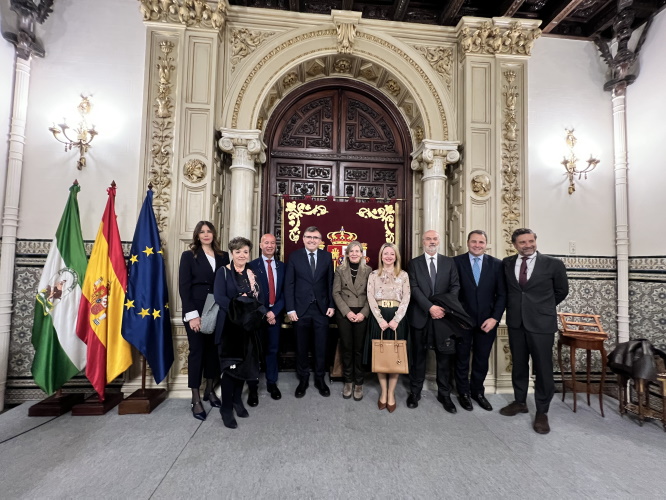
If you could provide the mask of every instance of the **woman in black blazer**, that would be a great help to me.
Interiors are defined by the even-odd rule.
[[[213,390],[220,375],[219,361],[213,335],[200,333],[202,311],[208,294],[212,294],[216,270],[228,264],[229,260],[228,254],[220,249],[214,225],[207,221],[200,221],[194,229],[192,242],[189,249],[182,253],[179,270],[179,291],[184,316],[183,321],[187,333],[189,346],[188,365],[188,386],[192,391],[191,409],[194,417],[200,420],[206,420],[206,412],[201,401],[200,390],[202,373],[206,380],[204,401],[209,401],[213,407],[221,407],[221,402]]]

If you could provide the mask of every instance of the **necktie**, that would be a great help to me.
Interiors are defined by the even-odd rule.
[[[433,294],[435,290],[436,273],[436,270],[434,262],[434,257],[430,257],[430,267],[429,265],[430,275],[432,288]]]
[[[275,304],[276,296],[274,278],[274,276],[271,263],[272,263],[272,259],[267,259],[268,280],[269,294],[269,305],[272,306]]]
[[[519,272],[519,285],[524,288],[527,283],[528,279],[527,278],[527,257],[522,257],[522,260]]]
[[[311,252],[309,253],[310,257],[310,264],[312,275],[314,278],[316,266],[313,252]]]
[[[481,273],[479,262],[480,258],[478,257],[474,257],[474,262],[472,268],[473,276],[475,281],[477,285],[479,284],[480,276],[480,271]]]

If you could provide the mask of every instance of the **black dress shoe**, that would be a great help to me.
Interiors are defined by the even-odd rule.
[[[410,393],[407,399],[407,403],[406,403],[408,408],[413,409],[418,407],[418,402],[421,398],[421,396],[419,395],[415,395],[414,393]]]
[[[295,397],[298,398],[303,398],[306,393],[307,388],[309,387],[309,383],[308,380],[301,380],[298,385],[295,392]]]
[[[450,397],[451,396],[443,396],[439,395],[438,394],[437,399],[442,405],[445,410],[446,411],[453,414],[457,413],[457,409]]]
[[[550,428],[548,420],[547,414],[543,413],[537,413],[534,421],[533,428],[537,433],[542,434],[547,434],[550,432]]]
[[[484,396],[483,394],[478,394],[480,395],[472,396],[472,399],[476,401],[481,408],[487,411],[492,411],[493,407],[492,406]]]
[[[472,411],[473,409],[472,402],[471,404],[470,396],[466,394],[458,395],[458,399],[461,406],[464,410],[468,411]]]
[[[205,421],[206,419],[206,412],[203,408],[203,406],[200,401],[196,403],[191,403],[191,410],[194,418],[198,420]],[[202,411],[198,412],[194,411],[198,404],[201,407]]]
[[[259,406],[258,405],[259,401],[258,400],[258,391],[256,387],[250,387],[249,390],[247,401],[248,406],[253,407]]]
[[[319,391],[320,395],[324,397],[329,397],[330,395],[330,390],[326,383],[322,380],[315,380],[315,386]]]
[[[204,393],[203,400],[206,401],[210,402],[211,406],[215,408],[220,408],[221,406],[221,401],[217,396],[215,392],[214,391],[209,393]]]
[[[228,428],[234,429],[238,427],[236,419],[234,417],[232,412],[227,413],[221,409],[220,410],[220,411],[224,425]]]
[[[521,403],[514,401],[509,404],[501,409],[500,409],[499,413],[504,416],[514,416],[520,413],[528,413],[528,408],[526,403]]]
[[[233,406],[237,416],[241,418],[248,418],[249,414],[247,410],[243,405],[241,401],[240,403],[234,403]]]
[[[281,393],[279,389],[276,384],[267,384],[267,390],[269,393],[272,399],[276,400],[280,400],[281,398]]]

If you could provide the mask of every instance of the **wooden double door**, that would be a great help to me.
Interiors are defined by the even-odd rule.
[[[392,102],[376,90],[348,80],[332,79],[311,83],[278,106],[269,122],[266,133],[269,160],[265,178],[263,196],[262,231],[274,233],[281,244],[281,206],[277,195],[302,196],[331,196],[341,199],[355,198],[401,199],[398,224],[399,246],[403,257],[411,239],[411,204],[407,198],[411,190],[410,151],[411,143],[407,127]]]

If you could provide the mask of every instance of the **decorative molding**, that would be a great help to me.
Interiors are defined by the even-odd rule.
[[[284,89],[288,89],[293,86],[299,82],[298,74],[295,72],[290,72],[283,78],[282,83]]]
[[[666,271],[666,257],[662,256],[655,256],[651,257],[629,257],[629,271],[644,271],[648,272],[653,271]]]
[[[471,180],[471,189],[477,196],[482,197],[487,197],[491,190],[491,180],[487,174],[476,174]]]
[[[207,168],[206,164],[202,161],[198,159],[189,159],[185,164],[183,168],[183,174],[187,180],[193,183],[198,183],[202,181],[206,176]]]
[[[453,49],[439,46],[417,46],[414,48],[421,53],[436,72],[440,75],[446,86],[447,91],[451,91],[453,61]]]
[[[218,0],[217,5],[213,10],[206,0],[139,0],[140,4],[140,10],[143,16],[143,21],[159,21],[167,23],[176,23],[190,27],[207,28],[221,31],[226,23],[228,5],[226,0]]]
[[[352,64],[349,58],[340,58],[335,60],[333,67],[336,73],[349,73],[352,67]]]
[[[353,51],[353,45],[356,35],[356,26],[352,23],[336,23],[337,37],[337,52],[343,54],[351,54]]]
[[[397,97],[400,93],[402,89],[398,82],[392,79],[388,79],[385,85],[385,88],[395,97]]]
[[[541,30],[537,28],[524,28],[520,22],[513,22],[508,29],[502,29],[498,26],[493,26],[492,21],[484,21],[477,30],[469,26],[464,26],[461,31],[460,41],[461,53],[466,54],[501,54],[529,56],[536,39],[540,38]]]
[[[158,62],[156,66],[158,75],[157,94],[155,98],[153,115],[150,152],[151,156],[151,164],[149,168],[149,181],[153,186],[155,194],[153,201],[153,206],[157,221],[158,228],[161,234],[167,229],[169,208],[171,200],[171,164],[173,153],[174,130],[172,92],[172,76],[176,68],[173,64],[174,58],[170,56],[175,44],[165,39],[158,44],[163,55],[158,56]]]
[[[507,83],[503,87],[502,94],[504,98],[503,119],[501,147],[502,205],[502,230],[504,237],[506,255],[512,255],[515,251],[511,241],[511,236],[514,230],[519,226],[521,219],[520,202],[521,198],[520,179],[520,147],[517,134],[518,128],[516,106],[518,94],[517,86],[512,84],[517,76],[515,71],[508,70],[503,72],[503,76]]]
[[[250,30],[246,28],[241,28],[232,30],[231,35],[231,58],[230,60],[232,65],[231,70],[232,74],[235,70],[237,65],[246,57],[255,51],[262,43],[275,34],[275,32],[269,31]]]

